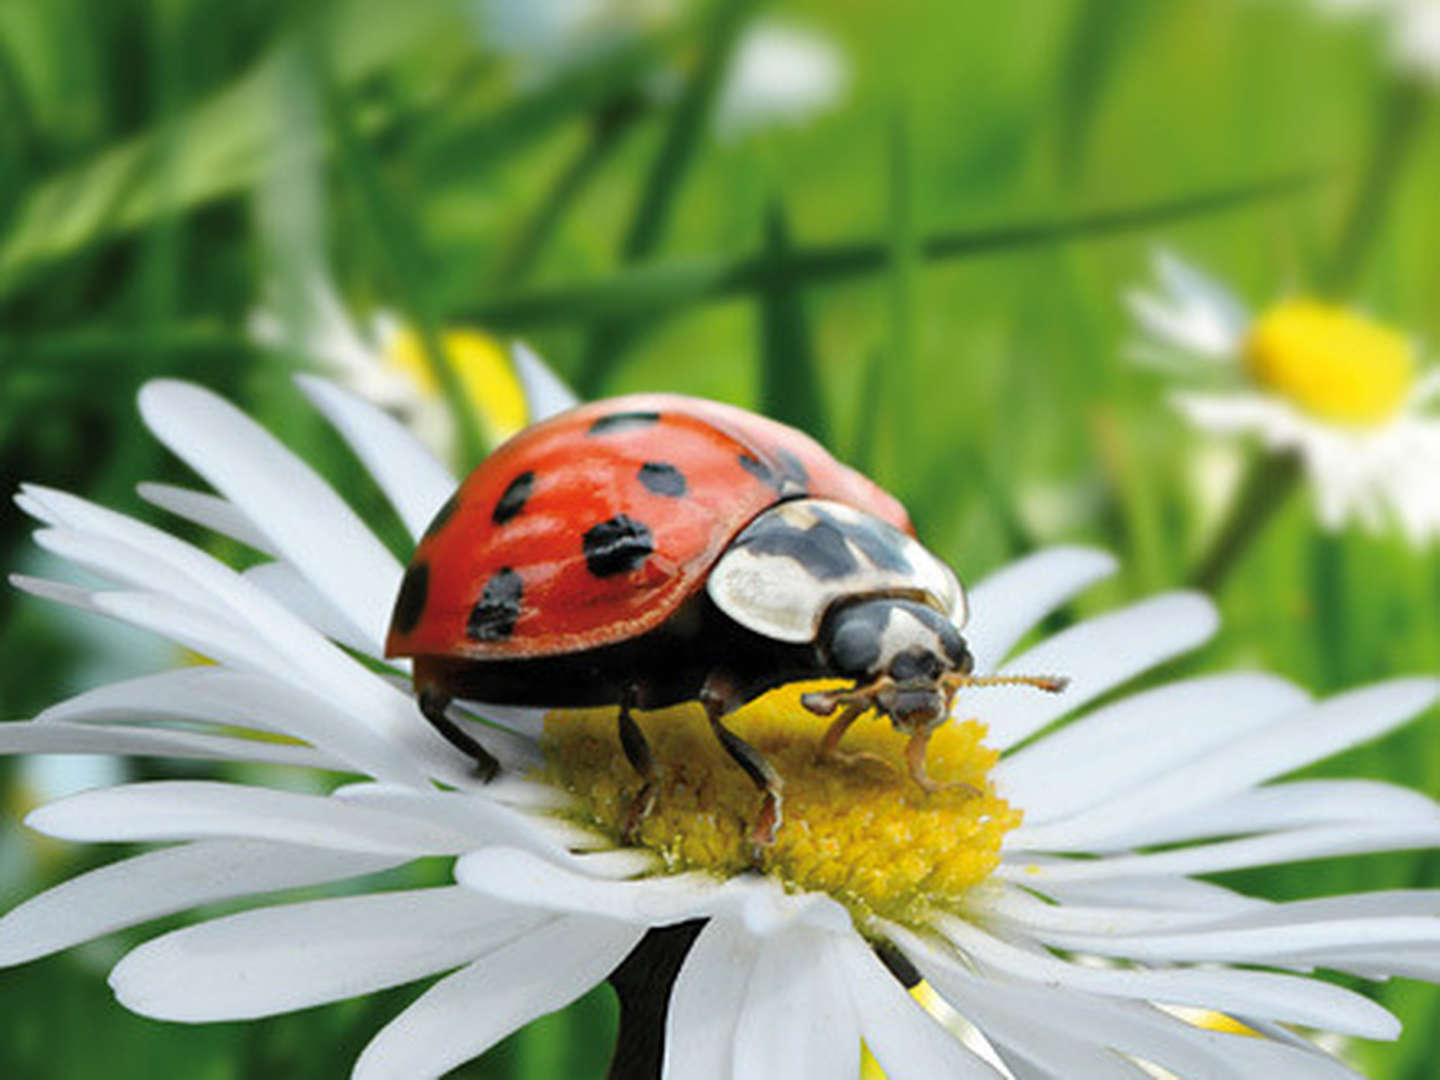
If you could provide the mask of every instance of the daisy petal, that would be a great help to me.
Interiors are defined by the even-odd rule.
[[[962,692],[956,714],[980,716],[989,727],[991,745],[1006,749],[1090,700],[1161,663],[1200,644],[1215,632],[1219,621],[1213,604],[1200,594],[1179,592],[1159,596],[1113,613],[1089,619],[1050,638],[1000,668],[1002,674],[1054,674],[1069,677],[1070,683],[1061,694],[1045,694],[1028,687],[979,688]]]
[[[558,911],[593,914],[650,925],[665,925],[700,916],[739,918],[756,937],[765,937],[797,925],[846,933],[852,925],[846,911],[826,896],[812,892],[788,893],[768,878],[734,877],[721,881],[708,874],[697,872],[635,880],[618,890],[608,882],[591,879],[526,852],[497,846],[464,855],[455,866],[456,879],[469,887],[502,900]]]
[[[239,508],[287,559],[363,632],[383,639],[401,574],[399,564],[336,493],[305,463],[227,401],[199,387],[166,379],[149,382],[140,393],[141,413],[154,435]]]
[[[522,341],[517,340],[511,343],[511,357],[526,400],[528,422],[532,424],[579,405],[579,398],[545,363],[534,350]]]
[[[575,916],[556,919],[494,951],[432,987],[386,1027],[368,1045],[355,1066],[352,1080],[417,1080],[439,1076],[488,1048],[506,1035],[538,1017],[569,1004],[605,977],[638,942],[644,930],[602,919]]]
[[[108,754],[222,761],[243,761],[323,769],[343,769],[343,763],[327,753],[309,748],[189,732],[53,722],[46,721],[0,723],[0,754]]]
[[[1124,849],[1198,839],[1347,823],[1424,822],[1435,818],[1440,809],[1434,801],[1416,791],[1381,782],[1357,780],[1315,780],[1273,784],[1234,794],[1219,804],[1149,822],[1142,822],[1107,836],[1106,847]],[[1084,850],[1094,850],[1093,845],[1084,845]]]
[[[978,1080],[998,1077],[994,1069],[967,1049],[916,1002],[858,937],[836,935],[831,945],[841,981],[847,988],[867,1046],[891,1080],[924,1080],[931,1077],[971,1078]]]
[[[278,556],[270,542],[233,504],[218,496],[162,483],[146,482],[137,485],[137,492],[142,499],[175,515],[245,544],[255,550],[272,557]]]
[[[1428,824],[1408,822],[1314,827],[1151,854],[1127,855],[1085,860],[1069,860],[1039,864],[1021,858],[1003,864],[996,872],[999,877],[1045,891],[1050,882],[1088,881],[1100,879],[1130,879],[1159,876],[1203,874],[1340,855],[1422,849],[1440,845],[1440,821]]]
[[[359,458],[396,511],[412,537],[419,539],[440,507],[456,488],[456,479],[406,427],[390,415],[324,379],[303,375],[297,377],[297,384],[318,410],[330,421]]]
[[[1017,979],[1115,997],[1215,1009],[1285,1022],[1302,1024],[1363,1037],[1393,1039],[1399,1034],[1400,1023],[1388,1012],[1362,995],[1311,979],[1265,972],[1196,969],[1133,971],[1084,967],[1044,954],[1030,952],[1004,942],[957,918],[940,916],[936,928],[976,963]]]
[[[169,719],[199,720],[227,727],[237,726],[280,734],[308,742],[332,755],[334,767],[354,769],[382,779],[423,788],[426,779],[399,747],[352,720],[324,699],[273,679],[215,667],[196,667],[109,684],[50,707],[36,719],[40,722],[79,721],[115,723]]]
[[[907,953],[941,994],[985,1032],[1014,1049],[1034,1055],[1038,1064],[1059,1076],[1092,1075],[1067,1063],[1066,1055],[1075,1053],[1076,1046],[1119,1051],[1156,1064],[1183,1076],[1229,1077],[1242,1080],[1259,1075],[1291,1076],[1333,1080],[1353,1074],[1330,1057],[1239,1036],[1223,1035],[1196,1028],[1147,1004],[1025,983],[1003,982],[976,976],[911,935],[906,944]],[[1250,1042],[1267,1048],[1254,1056],[1243,1049]],[[1045,1016],[1044,1028],[1037,1032],[1034,1017]],[[1273,1066],[1256,1072],[1254,1065],[1261,1060]]]
[[[718,919],[708,921],[694,942],[674,983],[666,1016],[663,1076],[733,1077],[735,1029],[759,954],[759,941],[734,920]]]
[[[458,967],[549,920],[543,915],[485,901],[459,886],[317,900],[244,912],[167,934],[130,952],[111,972],[110,983],[121,1003],[136,1013],[159,1019],[194,1023],[257,1018],[369,993]]]
[[[1383,918],[1309,922],[1296,925],[1279,924],[1256,928],[1225,928],[1199,927],[1179,932],[1135,935],[1045,932],[1035,935],[1049,945],[1071,951],[1154,962],[1264,964],[1277,962],[1277,958],[1304,956],[1318,964],[1325,955],[1371,949],[1433,949],[1440,945],[1440,918]]]
[[[1062,822],[1029,831],[1027,843],[1036,847],[1073,847],[1104,843],[1111,834],[1153,815],[1157,805],[1174,814],[1216,803],[1253,785],[1360,744],[1401,724],[1433,704],[1440,689],[1440,679],[1415,678],[1393,680],[1336,696],[1215,749],[1187,765],[1138,784],[1100,806]]]
[[[404,861],[393,857],[332,851],[246,840],[217,840],[199,842],[147,853],[79,875],[26,901],[0,918],[0,965],[14,965],[58,951],[111,932],[204,904],[278,890],[318,885],[386,870]]]
[[[611,882],[589,878],[514,848],[491,847],[464,855],[455,865],[455,879],[475,891],[510,903],[535,906],[552,911],[595,915],[642,924],[665,925],[701,914],[704,901],[721,887],[713,877],[698,873],[653,878],[630,882],[625,889],[616,889]]]
[[[975,662],[975,671],[982,673],[993,671],[1018,640],[1047,613],[1091,584],[1114,573],[1117,565],[1113,557],[1097,550],[1075,547],[1056,547],[1039,552],[1010,564],[982,580],[969,591],[969,606],[974,622],[966,630],[966,640]]]
[[[762,1080],[826,1080],[858,1077],[860,1057],[857,1020],[846,989],[829,962],[828,935],[806,927],[775,935],[758,955],[735,1031],[734,1076]]]
[[[1306,693],[1279,677],[1256,674],[1232,674],[1185,680],[1135,694],[1084,717],[1004,759],[993,772],[998,787],[1014,804],[1025,808],[1025,825],[1009,838],[1010,846],[1024,847],[1023,838],[1040,824],[1081,811],[1134,788],[1136,783],[1161,774],[1215,746],[1226,745],[1242,733],[1304,706],[1310,700]],[[1163,725],[1164,737],[1156,737],[1156,728]],[[1073,762],[1085,762],[1085,768],[1073,768]]]
[[[42,833],[64,839],[83,841],[167,841],[214,837],[245,837],[329,848],[339,851],[408,855],[453,854],[472,845],[474,840],[460,831],[330,798],[210,781],[154,781],[85,792],[39,807],[26,818],[27,825]]]
[[[256,565],[243,572],[243,577],[303,621],[328,638],[356,651],[378,659],[384,655],[384,640],[370,638],[354,625],[304,578],[294,567],[286,563],[271,562]]]

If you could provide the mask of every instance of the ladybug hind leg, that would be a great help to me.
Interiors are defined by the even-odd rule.
[[[700,699],[706,710],[711,729],[727,752],[763,794],[760,809],[750,834],[754,859],[758,863],[765,850],[774,843],[783,815],[783,780],[772,764],[756,749],[724,725],[721,718],[745,702],[731,682],[713,673],[701,688]]]
[[[632,844],[637,842],[640,826],[653,810],[662,777],[660,767],[643,732],[630,713],[638,697],[637,688],[630,684],[623,691],[618,713],[618,731],[620,743],[627,759],[644,783],[632,801],[623,826],[622,836],[625,843]]]
[[[498,760],[448,716],[448,708],[452,700],[450,696],[427,687],[419,694],[419,707],[426,719],[455,747],[475,760],[475,772],[483,780],[488,782],[496,776],[500,768]]]

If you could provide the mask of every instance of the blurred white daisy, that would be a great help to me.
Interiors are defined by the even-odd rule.
[[[300,297],[287,298],[290,303],[265,305],[252,312],[246,324],[250,339],[262,347],[288,350],[307,359],[346,388],[397,417],[443,460],[454,460],[457,436],[453,417],[419,334],[388,309],[375,311],[367,326],[359,323],[347,309],[325,270],[314,269],[304,274]],[[513,351],[477,329],[455,328],[442,332],[441,343],[454,369],[466,402],[492,446],[504,440],[524,426],[531,398],[549,398],[554,377],[522,346]]]
[[[1212,387],[1174,393],[1175,404],[1196,427],[1218,435],[1255,435],[1271,450],[1297,452],[1308,476],[1322,525],[1334,529],[1353,521],[1375,531],[1397,521],[1410,541],[1419,545],[1440,532],[1440,367],[1421,365],[1415,346],[1405,337],[1353,310],[1303,297],[1286,297],[1254,316],[1226,286],[1167,252],[1156,255],[1156,285],[1128,292],[1127,300],[1141,332],[1135,358]]]
[[[1440,3],[1435,0],[1318,0],[1322,7],[1335,13],[1369,15],[1383,20],[1394,60],[1398,68],[1431,81],[1440,81]]]
[[[744,26],[717,96],[713,124],[721,138],[733,139],[762,130],[802,124],[842,100],[849,83],[848,60],[832,39],[807,26],[787,20],[759,18]],[[472,7],[486,44],[519,62],[523,80],[541,83],[567,70],[596,61],[641,38],[673,28],[696,7],[685,0],[480,0]],[[658,103],[673,100],[682,82],[681,61],[662,61],[642,78],[644,92]]]
[[[803,124],[842,100],[850,78],[845,56],[830,39],[804,26],[764,19],[749,26],[740,39],[717,101],[715,120],[717,133],[725,138],[735,138],[762,129]]]
[[[356,1077],[436,1077],[604,979],[650,928],[706,918],[672,990],[666,1025],[666,1077],[856,1077],[862,1041],[891,1078],[998,1075],[906,993],[897,974],[922,977],[1008,1070],[1021,1077],[1133,1077],[1140,1061],[1186,1076],[1336,1078],[1354,1075],[1297,1032],[1303,1028],[1395,1039],[1400,1023],[1368,997],[1304,973],[1320,967],[1371,979],[1440,976],[1440,890],[1389,891],[1276,904],[1200,880],[1199,875],[1313,858],[1434,846],[1440,839],[1440,807],[1419,793],[1367,780],[1279,780],[1293,770],[1393,729],[1435,703],[1440,679],[1399,678],[1317,702],[1289,682],[1260,673],[1198,677],[1117,696],[1121,685],[1207,639],[1218,622],[1202,596],[1172,593],[1081,622],[1004,661],[1040,618],[1115,567],[1106,555],[1068,547],[1034,554],[977,583],[968,635],[978,671],[1049,670],[1072,676],[1058,697],[997,690],[965,698],[931,750],[932,771],[983,789],[928,796],[868,765],[815,767],[816,723],[790,690],[762,698],[734,721],[786,775],[787,821],[761,872],[751,871],[734,798],[753,813],[753,794],[688,708],[642,718],[671,783],[633,848],[619,847],[617,816],[636,786],[612,735],[613,717],[474,707],[493,724],[459,718],[507,767],[488,787],[417,712],[402,666],[380,658],[401,565],[319,475],[232,406],[192,384],[153,382],[140,395],[145,423],[216,492],[146,485],[151,502],[250,545],[266,559],[242,574],[162,531],[59,491],[27,485],[19,498],[43,546],[105,582],[94,587],[17,577],[23,590],[151,630],[216,662],[104,686],[0,729],[0,749],[10,752],[152,754],[280,763],[369,778],[316,796],[239,783],[176,781],[131,784],[72,796],[32,812],[31,827],[67,841],[171,844],[74,878],[0,918],[0,961],[14,965],[113,931],[214,902],[358,878],[425,858],[456,857],[454,886],[397,890],[359,883],[344,897],[274,902],[159,936],[126,955],[109,977],[120,1002],[144,1015],[190,1023],[262,1017],[434,976],[440,978],[377,1034],[354,1067]],[[322,380],[301,383],[418,537],[456,481],[395,419]],[[1224,1033],[1185,1022],[1159,1005],[1221,1010],[1263,1038]],[[853,736],[876,753],[896,754],[895,735],[862,723]]]

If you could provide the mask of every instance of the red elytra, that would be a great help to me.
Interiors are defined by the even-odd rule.
[[[679,395],[643,394],[604,400],[573,409],[528,428],[500,447],[472,471],[416,549],[386,645],[386,656],[497,659],[539,657],[587,650],[636,637],[659,626],[705,583],[706,574],[732,539],[759,513],[784,498],[808,494],[857,506],[913,536],[911,520],[899,502],[864,476],[838,462],[816,442],[793,428],[734,407]]]

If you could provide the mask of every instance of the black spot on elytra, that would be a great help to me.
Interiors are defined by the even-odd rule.
[[[802,490],[808,489],[810,477],[807,470],[799,458],[787,449],[781,448],[776,451],[776,455],[782,467],[784,477],[792,482]]]
[[[654,411],[632,411],[611,414],[595,420],[588,430],[588,434],[594,436],[611,434],[652,425],[658,422],[660,414]]]
[[[655,549],[650,529],[643,523],[622,514],[591,527],[583,536],[582,547],[590,572],[598,577],[607,577],[633,570],[642,564]]]
[[[459,492],[451,495],[434,516],[425,531],[424,538],[428,538],[440,532],[453,516],[460,504]]]
[[[510,637],[521,612],[521,603],[523,595],[523,583],[519,574],[507,566],[498,572],[487,582],[480,599],[472,609],[466,627],[467,636],[478,641],[498,641]]]
[[[638,470],[638,479],[651,492],[662,496],[681,497],[687,493],[688,487],[685,476],[675,465],[659,462],[647,462]]]
[[[742,452],[738,457],[739,463],[746,471],[771,488],[784,499],[806,494],[808,487],[808,474],[800,460],[788,451],[782,449],[776,452],[776,458],[779,468],[775,468],[751,454]]]
[[[778,488],[775,474],[769,466],[752,455],[741,452],[737,458],[742,468],[768,486]]]
[[[428,598],[429,570],[427,562],[418,562],[410,566],[405,573],[393,611],[391,629],[396,634],[407,635],[413,631],[418,624],[426,606]]]
[[[521,512],[534,489],[535,475],[530,471],[525,471],[514,478],[503,492],[492,513],[492,521],[498,525],[508,522]]]

